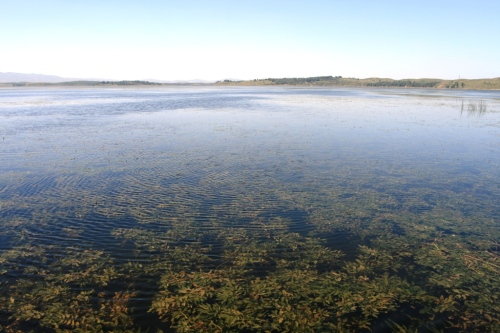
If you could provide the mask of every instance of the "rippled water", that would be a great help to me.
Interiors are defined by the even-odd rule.
[[[66,282],[74,296],[83,289],[97,293],[87,306],[99,308],[99,300],[130,291],[127,315],[134,321],[124,326],[145,330],[183,330],[174,319],[156,314],[151,305],[163,287],[159,279],[169,272],[207,272],[239,266],[239,256],[248,254],[245,266],[255,283],[280,272],[280,262],[298,262],[290,253],[302,248],[275,245],[293,234],[298,243],[319,240],[322,248],[342,253],[342,263],[320,262],[314,272],[332,272],[360,260],[360,245],[388,252],[381,240],[395,238],[409,246],[415,262],[419,261],[424,243],[443,251],[436,239],[467,246],[468,255],[484,260],[475,250],[491,254],[490,271],[497,273],[500,209],[500,92],[397,89],[255,88],[164,88],[153,89],[0,89],[0,285],[6,306],[0,309],[0,325],[25,329],[59,329],[49,319],[45,305],[34,305],[41,314],[22,319],[18,314],[27,308],[16,308],[18,296],[37,289],[29,281],[56,285],[60,275],[77,273],[83,256],[93,251],[118,273],[109,284]],[[407,271],[393,275],[418,285],[418,273]],[[386,329],[384,316],[378,315],[365,328]],[[449,296],[450,292],[420,284],[432,297]],[[76,329],[77,324],[64,322],[59,328]],[[23,304],[38,304],[41,296],[37,295]],[[463,108],[479,102],[487,109]],[[255,244],[267,251],[264,255],[256,252]],[[87,279],[94,270],[86,271],[79,279]],[[420,313],[423,323],[432,320]],[[370,274],[389,274],[390,269]],[[131,265],[143,265],[132,272]],[[79,263],[67,264],[65,258]],[[380,312],[391,314],[394,309]]]

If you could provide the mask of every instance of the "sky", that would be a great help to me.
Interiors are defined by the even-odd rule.
[[[36,73],[73,78],[95,78],[115,80],[193,80],[248,79],[321,76],[327,75],[362,78],[366,77],[468,79],[500,77],[500,0],[431,0],[399,0],[395,1],[377,0],[310,0],[306,1],[258,0],[239,1],[231,0],[163,0],[0,0],[0,72]]]

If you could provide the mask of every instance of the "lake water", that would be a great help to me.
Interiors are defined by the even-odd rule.
[[[0,89],[0,331],[63,331],[268,332],[451,331],[500,331],[500,91],[477,91],[394,89],[181,87],[142,89]]]

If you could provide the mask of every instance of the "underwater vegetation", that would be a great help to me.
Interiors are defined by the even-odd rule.
[[[241,114],[231,109],[221,116],[220,108],[205,118],[202,111],[162,113],[148,120],[146,116],[115,115],[84,127],[80,118],[67,120],[64,126],[26,126],[26,132],[16,134],[30,138],[30,144],[18,146],[7,135],[1,158],[11,164],[0,164],[0,332],[500,332],[500,166],[498,154],[498,126],[489,119],[485,127],[482,118],[460,118],[460,111],[482,111],[486,103],[456,110],[456,99],[443,117],[444,107],[430,108],[432,115],[447,120],[451,112],[456,116],[456,124],[441,127],[425,118],[398,116],[399,105],[422,107],[422,99],[391,102],[397,98],[381,98],[358,107],[380,107],[381,122],[373,114],[357,113],[356,102],[346,101],[349,112],[335,113],[340,97],[334,95],[331,111],[304,113],[319,97],[293,92],[297,105],[283,103],[283,96],[269,102],[270,114],[256,116],[254,104],[243,110],[251,115],[238,118]],[[70,145],[59,139],[71,133],[73,142]],[[233,102],[234,96],[220,95],[225,102]],[[149,107],[139,103],[137,107],[141,113]],[[457,128],[464,133],[457,142]],[[30,137],[40,127],[39,136]]]
[[[398,203],[395,196],[376,196],[373,190],[340,196],[337,188],[316,186],[318,190],[299,193],[286,191],[277,185],[264,195],[256,192],[238,196],[223,210],[215,204],[208,207],[199,188],[174,185],[176,195],[194,192],[198,195],[187,207],[204,207],[206,221],[196,221],[196,212],[186,212],[187,206],[165,199],[166,189],[158,188],[150,190],[147,200],[160,203],[143,213],[135,207],[121,208],[122,213],[105,217],[110,221],[123,219],[123,215],[129,215],[139,222],[130,227],[115,227],[110,232],[123,250],[131,252],[124,260],[91,246],[41,244],[37,235],[29,231],[35,222],[13,218],[7,222],[15,225],[15,231],[4,231],[2,236],[19,245],[3,250],[0,257],[1,327],[4,332],[51,331],[55,332],[88,331],[119,332],[161,330],[167,332],[294,332],[426,331],[498,331],[500,327],[500,249],[494,207],[485,208],[482,216],[451,208],[466,199],[462,193],[450,193],[445,197],[437,197],[427,188],[414,190],[416,197],[411,203]],[[61,207],[56,215],[81,216],[105,208],[90,205],[77,211],[74,206]],[[77,238],[86,232],[82,226],[61,229],[68,239]],[[308,228],[294,230],[294,218],[301,210]],[[340,238],[348,238],[355,248],[351,251],[340,243]],[[218,185],[232,181],[228,174]],[[150,297],[144,294],[144,284],[149,286]],[[168,216],[161,218],[159,212],[168,209]],[[214,177],[206,176],[214,186]],[[44,223],[51,223],[49,214]]]

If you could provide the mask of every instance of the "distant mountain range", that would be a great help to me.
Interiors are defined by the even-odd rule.
[[[113,81],[113,80],[98,78],[66,78],[58,76],[51,75],[37,74],[30,74],[10,72],[0,72],[0,83],[18,83],[22,82],[39,83],[57,83],[77,81]],[[196,83],[201,84],[206,84],[213,83],[216,81],[210,81],[198,79],[188,80],[168,80],[146,79],[145,81],[153,82],[157,83],[180,84]]]

